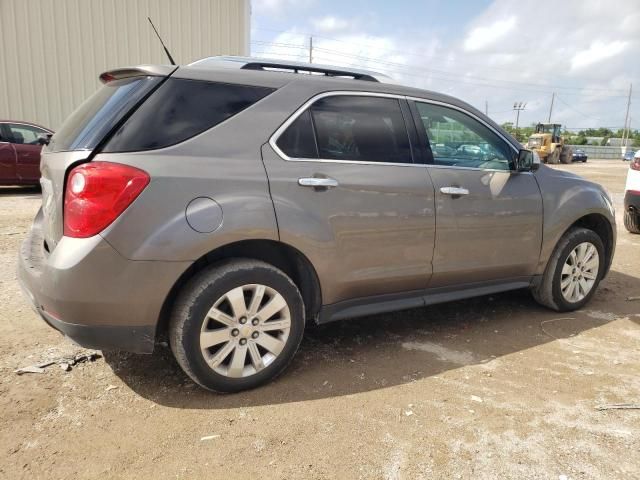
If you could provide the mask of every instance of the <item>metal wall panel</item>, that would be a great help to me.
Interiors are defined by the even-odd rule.
[[[203,57],[214,55],[249,55],[250,0],[0,0],[0,118],[32,121],[56,130],[69,114],[100,85],[97,78],[100,73],[111,68],[148,63],[169,63],[147,20],[147,16],[151,17],[177,63],[186,64]]]

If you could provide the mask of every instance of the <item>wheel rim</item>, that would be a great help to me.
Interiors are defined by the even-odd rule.
[[[599,267],[599,255],[596,247],[591,242],[583,242],[575,247],[568,256],[563,266],[561,276],[561,289],[563,297],[569,302],[574,303],[578,302],[584,299],[592,289],[597,278]]]
[[[227,377],[236,378],[248,377],[257,373],[267,367],[277,358],[284,348],[289,335],[291,324],[290,310],[284,297],[273,288],[259,284],[248,284],[230,290],[217,300],[207,313],[203,321],[200,336],[200,349],[207,364],[217,373]]]

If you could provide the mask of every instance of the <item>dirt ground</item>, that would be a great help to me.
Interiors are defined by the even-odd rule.
[[[639,479],[640,475],[640,410],[596,410],[599,404],[640,403],[640,302],[626,299],[640,294],[640,237],[629,234],[622,225],[621,210],[627,164],[619,161],[593,161],[562,167],[602,183],[612,192],[618,213],[618,243],[613,268],[587,309],[562,316],[536,305],[525,290],[328,325],[309,332],[293,365],[281,378],[266,387],[236,395],[215,395],[199,389],[180,371],[166,347],[151,357],[109,352],[96,362],[80,364],[67,373],[55,364],[42,374],[15,375],[14,369],[81,350],[39,320],[21,296],[15,273],[17,250],[41,202],[37,191],[0,187],[0,479],[147,478],[254,478],[507,479]]]

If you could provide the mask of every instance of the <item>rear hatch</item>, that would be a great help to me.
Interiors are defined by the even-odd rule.
[[[52,252],[63,234],[63,209],[65,185],[69,170],[78,164],[91,160],[92,156],[119,127],[176,68],[172,66],[142,66],[115,70],[103,73],[99,78],[105,84],[72,114],[67,119],[52,137],[50,143],[42,150],[40,167],[41,173],[43,220],[42,227],[46,250]]]

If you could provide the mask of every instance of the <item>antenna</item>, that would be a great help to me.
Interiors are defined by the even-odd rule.
[[[176,64],[170,53],[168,49],[164,43],[150,17],[147,17],[149,22],[150,23],[160,42],[163,47],[168,58],[171,64],[172,65],[176,65]]]

